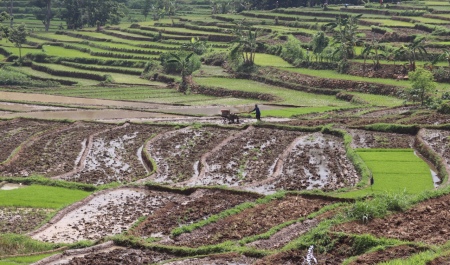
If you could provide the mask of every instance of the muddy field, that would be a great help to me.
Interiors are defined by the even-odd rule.
[[[414,136],[406,134],[400,134],[379,132],[360,130],[353,129],[347,131],[353,136],[352,148],[412,148],[414,144]]]
[[[261,196],[255,194],[221,190],[217,189],[198,189],[190,195],[185,197],[182,203],[174,201],[169,202],[163,207],[157,210],[131,232],[136,236],[153,237],[165,237],[169,235],[172,229],[201,220],[242,203],[255,200]]]
[[[333,230],[347,233],[360,234],[370,233],[378,237],[394,238],[407,241],[418,242],[423,242],[429,244],[443,244],[448,241],[450,234],[450,223],[447,221],[450,216],[450,194],[436,199],[431,199],[418,205],[403,213],[394,214],[383,218],[375,219],[367,224],[363,224],[360,222],[352,222],[339,225]]]
[[[185,181],[189,179],[198,177],[203,165],[202,156],[228,137],[236,133],[236,130],[221,129],[210,127],[201,128],[197,129],[188,127],[180,130],[175,130],[155,138],[149,144],[147,149],[152,158],[155,160],[158,168],[156,176],[152,178],[157,182],[170,183],[176,183]]]
[[[20,144],[24,142],[37,133],[46,131],[61,125],[60,123],[47,121],[43,121],[22,119],[17,119],[9,121],[0,121],[0,144],[1,148],[0,157],[0,162],[5,161]]]
[[[121,233],[129,229],[132,224],[138,220],[138,218],[147,216],[170,201],[178,201],[182,196],[173,193],[150,191],[145,189],[131,188],[121,188],[119,189],[102,192],[88,199],[82,205],[72,208],[66,209],[61,216],[56,216],[51,225],[45,226],[32,235],[33,238],[47,242],[71,243],[83,240],[96,240],[108,235],[112,235]]]
[[[29,176],[33,174],[40,174],[48,177],[52,177],[67,173],[71,171],[76,167],[83,152],[86,146],[89,136],[99,131],[104,130],[113,125],[97,123],[78,122],[80,123],[67,124],[62,126],[57,129],[44,134],[25,146],[12,162],[0,167],[1,175],[8,176]]]
[[[427,144],[429,146],[437,153],[442,157],[444,158],[447,165],[450,164],[450,131],[439,130],[427,129],[422,129],[419,133],[419,135]]]
[[[24,234],[30,232],[38,227],[38,225],[42,224],[50,212],[53,212],[53,210],[45,209],[26,208],[8,207],[0,207],[0,233],[11,233]]]
[[[271,181],[276,189],[294,190],[315,189],[319,189],[327,191],[334,190],[344,187],[355,186],[360,179],[352,163],[347,158],[342,139],[337,137],[318,133],[314,133],[303,137],[297,138],[285,152],[286,156],[282,158],[283,162],[271,177],[275,180]]]
[[[216,185],[243,186],[258,182],[265,179],[273,174],[279,156],[295,138],[301,135],[305,135],[305,133],[262,128],[249,127],[247,130],[241,131],[231,139],[223,143],[206,157],[204,167],[204,174],[200,174],[199,177],[192,180],[188,185]]]
[[[277,199],[265,204],[259,204],[252,208],[247,209],[237,214],[230,216],[195,230],[190,233],[184,233],[174,238],[163,241],[161,243],[173,245],[195,247],[220,243],[229,240],[239,240],[247,236],[259,234],[265,232],[272,227],[288,221],[304,217],[318,210],[324,206],[333,203],[332,201],[315,198],[311,199],[299,196],[289,195],[282,199]]]
[[[143,154],[143,149],[146,141],[152,137],[166,131],[168,127],[162,127],[125,123],[124,125],[113,128],[104,133],[96,134],[93,138],[93,142],[87,155],[84,159],[84,167],[81,171],[71,175],[62,178],[66,180],[93,184],[98,185],[114,182],[131,182],[144,177],[152,170],[148,167],[148,163],[144,162],[146,158]]]

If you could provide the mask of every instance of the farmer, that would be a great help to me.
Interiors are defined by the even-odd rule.
[[[261,113],[259,108],[257,104],[255,104],[255,108],[251,111],[248,113],[255,112],[256,116],[256,118],[259,122],[260,120]]]

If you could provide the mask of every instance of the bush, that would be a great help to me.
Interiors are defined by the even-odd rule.
[[[173,58],[172,54],[174,54],[178,56],[183,59],[191,53],[184,51],[178,51],[180,52],[172,53],[168,53],[168,52],[160,54],[160,60],[161,64],[163,67],[164,72],[168,74],[179,74],[181,71],[181,65],[177,63],[173,62],[167,62]],[[193,72],[197,70],[201,67],[201,62],[199,57],[195,54],[191,57],[188,67],[187,71],[187,75],[189,75]]]
[[[301,45],[302,43],[292,35],[289,35],[286,43],[283,48],[281,52],[281,57],[287,61],[291,63],[292,63],[299,60],[303,60],[305,56]]]

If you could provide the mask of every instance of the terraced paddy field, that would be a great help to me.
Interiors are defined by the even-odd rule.
[[[397,4],[340,5],[288,7],[287,2],[251,1],[218,6],[206,1],[176,1],[175,15],[166,14],[156,21],[153,8],[145,21],[141,1],[129,2],[127,16],[117,25],[110,20],[98,27],[69,28],[59,16],[53,18],[48,33],[25,1],[14,1],[14,25],[24,22],[31,31],[21,49],[5,37],[0,44],[0,264],[364,264],[447,264],[450,255],[448,222],[450,155],[448,151],[450,132],[448,92],[449,4],[442,1],[408,1]],[[425,88],[423,105],[411,77],[414,65],[429,70],[437,83],[431,91]],[[345,27],[331,27],[343,22],[352,24],[350,49],[344,49],[338,39]],[[261,112],[261,120],[255,117],[255,104]]]

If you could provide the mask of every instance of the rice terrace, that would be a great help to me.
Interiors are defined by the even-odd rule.
[[[0,265],[163,264],[334,264],[433,265],[450,263],[450,2],[442,0],[371,1],[359,0],[127,0],[0,0]]]

